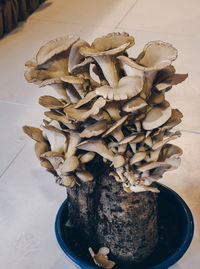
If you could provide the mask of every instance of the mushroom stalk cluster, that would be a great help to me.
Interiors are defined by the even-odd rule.
[[[39,103],[48,110],[44,113],[46,117],[40,129],[29,126],[23,126],[24,132],[36,141],[35,150],[37,156],[44,167],[56,177],[56,182],[63,186],[72,187],[76,184],[80,186],[86,182],[95,180],[93,175],[87,169],[88,163],[92,164],[98,154],[102,160],[110,165],[110,173],[117,182],[121,182],[124,190],[129,193],[147,191],[158,192],[158,188],[150,185],[161,178],[165,172],[175,169],[180,165],[180,156],[183,150],[169,142],[180,136],[180,132],[171,130],[181,122],[182,114],[178,109],[173,109],[166,99],[165,95],[171,88],[186,79],[187,74],[176,74],[172,63],[177,57],[177,50],[170,44],[160,41],[152,41],[147,44],[137,58],[129,57],[127,51],[134,43],[134,38],[126,33],[112,33],[105,36],[95,39],[91,45],[78,37],[67,36],[53,40],[41,47],[35,59],[26,63],[27,69],[25,76],[28,82],[34,83],[42,87],[46,85],[52,85],[60,95],[60,99],[52,96],[40,96]]]

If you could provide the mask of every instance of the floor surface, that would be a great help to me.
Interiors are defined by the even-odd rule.
[[[127,32],[135,37],[136,45],[129,51],[133,56],[137,56],[147,42],[153,40],[162,40],[173,44],[179,50],[179,57],[174,64],[178,73],[189,73],[188,79],[183,83],[174,87],[166,96],[173,106],[179,108],[184,114],[183,122],[176,128],[182,130],[182,137],[175,142],[183,148],[182,165],[178,170],[166,174],[161,182],[172,188],[183,197],[191,209],[195,220],[195,233],[193,241],[188,251],[178,263],[170,268],[175,269],[188,269],[192,265],[193,269],[200,269],[200,175],[200,88],[199,79],[200,75],[199,60],[200,36],[199,32],[200,24],[200,0],[100,0],[47,0],[26,21],[22,23],[12,32],[0,40],[0,79],[1,83],[0,98],[0,121],[1,125],[0,142],[0,235],[0,267],[12,269],[71,269],[76,268],[66,260],[57,245],[54,233],[54,219],[59,206],[66,196],[65,189],[55,185],[53,177],[41,168],[33,150],[33,142],[22,133],[22,125],[28,125],[39,126],[43,112],[42,108],[38,104],[39,95],[54,94],[50,88],[40,89],[35,85],[28,84],[24,79],[25,61],[33,57],[42,44],[54,38],[68,34],[76,34],[90,42],[95,38],[114,31]]]

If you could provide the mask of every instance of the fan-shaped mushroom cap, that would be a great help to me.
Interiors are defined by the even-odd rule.
[[[80,157],[80,161],[82,164],[87,163],[94,159],[94,158],[96,154],[93,152],[89,152],[85,154]]]
[[[38,142],[44,141],[45,140],[42,133],[42,130],[38,129],[40,128],[36,128],[31,126],[23,126],[23,129],[24,133],[25,133],[34,140]]]
[[[50,172],[56,175],[56,172],[54,168],[51,163],[47,160],[41,160],[40,163],[42,167],[44,167]]]
[[[52,165],[55,170],[58,169],[58,168],[64,161],[63,155],[57,152],[52,151],[48,151],[48,152],[43,153],[40,157],[49,161]]]
[[[72,156],[68,158],[64,161],[64,163],[60,166],[60,170],[62,174],[68,173],[73,171],[77,169],[79,166],[79,161],[77,156]]]
[[[91,181],[95,178],[93,176],[90,172],[86,171],[78,171],[77,170],[76,175],[82,182],[86,182]]]
[[[50,41],[41,47],[36,56],[36,60],[38,65],[41,65],[45,63],[53,57],[63,52],[68,50],[79,38],[80,37],[70,36],[64,36],[66,37],[61,37]]]
[[[138,152],[134,154],[134,155],[130,160],[130,164],[132,165],[143,160],[144,160],[145,156],[146,156],[146,152]]]
[[[48,151],[49,151],[49,146],[47,142],[43,141],[35,143],[35,152],[38,159],[40,159],[40,156],[44,153]]]
[[[112,119],[116,121],[120,119],[121,118],[120,114],[120,110],[119,103],[114,101],[115,102],[107,102],[104,108],[108,113]]]
[[[163,105],[165,106],[156,107],[152,108],[147,114],[145,118],[142,123],[144,129],[147,130],[151,130],[159,127],[162,125],[171,117],[172,111],[171,107],[169,105],[167,106]]]
[[[87,93],[85,97],[78,101],[76,105],[75,104],[74,108],[78,108],[88,103],[97,96],[95,91],[92,91],[88,93],[88,95]]]
[[[177,125],[181,122],[181,117],[182,119],[183,115],[178,109],[172,109],[172,113],[170,117],[167,122],[164,123],[159,129],[162,131],[166,130],[170,130],[171,129]]]
[[[102,120],[100,121],[88,126],[79,134],[81,138],[89,138],[93,136],[97,136],[101,134],[106,131],[107,127],[107,123],[106,120]]]
[[[44,107],[46,108],[55,109],[62,108],[64,107],[64,103],[63,103],[56,98],[51,96],[45,95],[46,96],[41,96],[39,99],[39,104]]]
[[[78,77],[70,75],[68,75],[60,77],[61,80],[68,83],[75,84],[83,84],[85,82],[83,78]]]
[[[109,160],[112,161],[113,161],[114,155],[107,147],[102,140],[98,139],[99,140],[91,140],[85,141],[81,143],[77,146],[78,149],[82,149],[83,150],[95,152],[100,155],[104,158]]]
[[[103,87],[96,88],[96,94],[102,96],[106,99],[113,100],[117,100],[115,101],[122,100],[130,99],[132,98],[142,91],[143,86],[143,82],[142,78],[138,76],[132,77],[131,77],[125,76],[127,77],[122,77],[119,81],[117,86],[113,88],[111,86],[107,85],[101,86]]]
[[[89,117],[98,114],[101,108],[105,106],[106,102],[102,97],[100,97],[93,103],[93,107],[92,105],[91,109],[87,109],[83,108],[84,109],[78,109],[71,107],[66,107],[64,110],[64,111],[69,119],[72,119],[78,121],[83,121],[87,119]]]
[[[143,108],[147,106],[148,104],[144,101],[145,100],[139,97],[137,97],[135,98],[134,99],[129,101],[122,106],[122,110],[126,112],[134,112],[138,111],[138,110]]]
[[[181,133],[178,131],[174,132],[176,133],[172,133],[168,136],[170,137],[167,137],[162,140],[155,143],[154,144],[152,147],[153,150],[155,150],[162,147],[171,140],[173,140],[181,136]]]
[[[171,44],[160,41],[153,41],[146,44],[142,52],[135,61],[125,56],[119,56],[118,58],[126,64],[133,68],[145,71],[159,70],[171,65],[171,62],[175,60],[177,57],[177,51]]]

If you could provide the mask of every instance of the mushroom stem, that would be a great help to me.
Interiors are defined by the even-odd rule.
[[[115,62],[113,58],[113,56],[107,55],[100,55],[98,56],[93,56],[94,58],[97,62],[101,68],[105,77],[109,84],[112,88],[117,87],[119,78],[118,75],[117,68],[116,70]]]

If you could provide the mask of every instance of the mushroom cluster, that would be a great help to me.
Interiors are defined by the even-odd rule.
[[[55,175],[57,183],[63,186],[72,187],[76,184],[80,185],[85,182],[94,180],[94,176],[87,169],[87,163],[92,163],[98,155],[110,165],[110,173],[116,181],[121,182],[124,190],[129,193],[147,191],[158,192],[157,188],[151,185],[153,181],[160,179],[164,172],[175,169],[179,166],[182,149],[168,142],[175,139],[181,135],[179,131],[172,132],[172,128],[181,122],[182,114],[178,109],[173,109],[165,98],[165,94],[175,85],[185,80],[188,74],[176,74],[172,63],[177,57],[177,50],[170,44],[160,41],[153,41],[146,44],[142,52],[135,58],[128,56],[127,49],[134,45],[134,38],[126,33],[112,33],[105,36],[95,39],[91,45],[78,37],[67,36],[53,40],[41,47],[36,56],[35,60],[26,62],[27,70],[24,75],[28,82],[34,83],[42,87],[50,84],[60,95],[59,99],[52,96],[41,96],[38,103],[48,109],[40,129],[29,126],[23,126],[24,132],[36,141],[35,148],[36,155],[40,160],[42,166]]]

